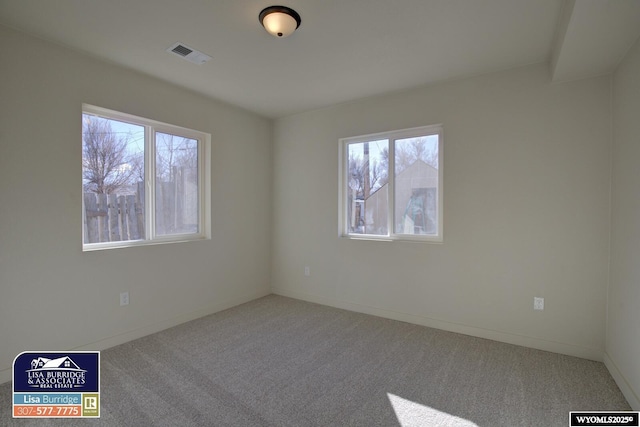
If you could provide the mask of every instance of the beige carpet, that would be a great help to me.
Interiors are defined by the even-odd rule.
[[[630,410],[629,406],[602,363],[520,347],[351,312],[272,295],[102,352],[101,383],[102,416],[100,420],[11,420],[11,384],[0,385],[0,425],[20,425],[203,426],[567,426],[570,410]]]

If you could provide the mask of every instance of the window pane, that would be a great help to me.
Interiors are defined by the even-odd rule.
[[[438,135],[423,136],[396,140],[394,146],[395,154],[394,171],[395,183],[395,233],[409,235],[436,235],[438,231],[437,203],[438,197]]]
[[[82,130],[83,154],[83,175],[84,243],[95,243],[145,239],[144,209],[144,127],[128,123],[83,113]]]
[[[199,213],[198,151],[198,140],[158,132],[155,139],[156,157],[156,185],[155,196],[156,200],[155,217],[156,235],[194,233],[198,233]]]
[[[388,166],[389,152],[388,147],[389,141],[385,139],[360,143],[352,143],[347,146],[348,156],[347,174],[346,181],[348,234],[388,235]]]

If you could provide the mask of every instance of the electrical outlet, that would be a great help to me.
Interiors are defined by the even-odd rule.
[[[540,310],[540,311],[544,310],[544,298],[540,297],[534,297],[534,310]]]
[[[120,293],[120,306],[124,306],[129,304],[129,292],[124,292]]]
[[[304,269],[304,275],[308,277],[309,275],[310,277],[310,268],[309,266],[305,266]]]

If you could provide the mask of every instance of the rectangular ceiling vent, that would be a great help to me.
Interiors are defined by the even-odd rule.
[[[166,50],[168,52],[177,55],[186,60],[193,63],[200,65],[205,63],[211,59],[210,56],[196,50],[187,46],[183,43],[177,42]]]

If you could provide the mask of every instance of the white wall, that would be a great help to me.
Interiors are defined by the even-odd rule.
[[[553,85],[549,83],[548,67],[543,64],[377,97],[278,119],[274,129],[274,223],[272,289],[275,293],[474,335],[602,361],[605,339],[605,318],[608,265],[611,118],[611,84],[609,76]],[[444,125],[444,244],[358,241],[338,238],[338,138],[439,123]],[[533,312],[533,296],[545,297],[545,311]],[[304,277],[304,265],[310,266],[311,277]]]
[[[640,41],[638,41],[618,68],[613,79],[613,155],[611,264],[608,303],[607,333],[605,363],[635,411],[640,409],[640,229]]]
[[[106,63],[58,46],[0,27],[0,108],[0,382],[9,380],[13,358],[23,350],[101,349],[215,311],[244,302],[269,293],[270,261],[269,257],[271,209],[271,121],[131,71]],[[82,253],[81,219],[81,103],[88,103],[210,133],[212,137],[212,240],[205,241]],[[131,305],[119,307],[119,292],[130,291]],[[185,74],[196,66],[184,61]]]

